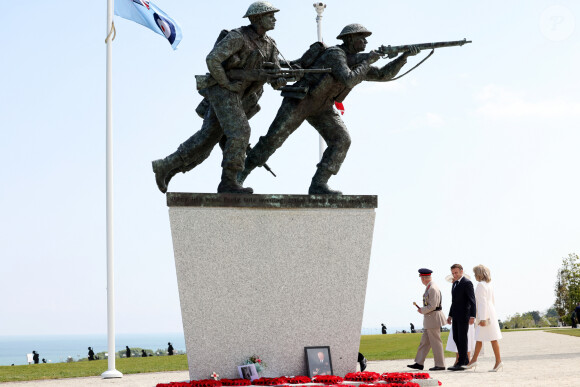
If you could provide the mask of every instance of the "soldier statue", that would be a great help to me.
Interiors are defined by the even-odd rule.
[[[294,62],[306,68],[332,68],[332,74],[307,74],[292,87],[305,92],[287,93],[266,135],[261,137],[255,147],[249,152],[245,161],[245,169],[239,175],[239,182],[243,183],[254,168],[264,165],[268,159],[305,120],[316,129],[326,142],[327,147],[319,164],[308,191],[309,194],[341,194],[341,192],[329,188],[328,181],[330,177],[338,172],[345,158],[351,142],[346,126],[333,106],[335,102],[341,103],[352,89],[363,81],[371,81],[382,82],[391,80],[407,62],[407,56],[418,54],[419,50],[413,45],[396,59],[379,68],[371,65],[380,58],[380,54],[374,51],[363,55],[367,42],[366,38],[372,34],[361,24],[348,24],[336,38],[343,40],[343,44],[327,48],[320,43],[314,43],[310,51],[318,45],[320,54],[316,56],[308,52],[300,59],[309,59],[312,63],[303,63],[299,60]]]
[[[170,180],[176,173],[189,171],[204,161],[210,154],[217,143],[223,148],[222,174],[217,193],[253,193],[252,188],[242,186],[237,179],[238,174],[243,170],[246,151],[251,131],[248,120],[259,111],[258,101],[263,92],[263,85],[268,81],[275,90],[287,84],[285,78],[250,80],[236,80],[228,77],[229,70],[248,70],[261,69],[267,64],[274,68],[279,68],[278,52],[274,40],[267,36],[266,32],[274,29],[276,20],[274,13],[280,10],[265,1],[258,1],[251,4],[243,17],[249,18],[251,24],[229,31],[224,31],[209,54],[206,59],[209,74],[205,80],[205,86],[199,91],[209,103],[202,111],[204,120],[201,129],[178,147],[177,151],[164,158],[152,162],[153,169],[157,185],[160,191],[165,193]]]

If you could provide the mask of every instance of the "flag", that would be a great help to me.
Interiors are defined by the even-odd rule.
[[[151,2],[147,0],[115,0],[115,14],[121,17],[135,22],[140,24],[165,37],[169,42],[175,51],[182,38],[181,28],[178,23],[171,18],[155,5]]]
[[[335,102],[335,106],[337,110],[342,114],[340,115],[344,115],[345,109],[343,103],[337,102]]]

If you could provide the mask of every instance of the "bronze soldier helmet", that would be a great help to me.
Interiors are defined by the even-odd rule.
[[[362,34],[366,37],[371,36],[372,32],[368,30],[363,26],[360,24],[354,23],[348,25],[343,28],[341,32],[337,37],[337,39],[342,39],[343,41],[345,37],[349,35],[358,34]]]
[[[259,15],[274,12],[278,12],[279,10],[266,1],[256,1],[250,5],[246,13],[243,17],[245,18],[251,16]]]

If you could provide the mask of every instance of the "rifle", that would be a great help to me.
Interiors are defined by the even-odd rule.
[[[289,82],[295,82],[305,74],[310,73],[320,74],[323,73],[331,73],[332,69],[328,68],[324,69],[280,69],[264,68],[251,70],[239,69],[233,69],[226,72],[228,77],[233,80],[240,80],[250,82],[261,81],[270,83],[281,77],[285,78]],[[195,75],[198,92],[199,91],[217,84],[217,83],[210,73],[203,75]]]
[[[234,69],[227,71],[227,76],[233,80],[240,80],[253,82],[257,81],[268,82],[273,82],[280,77],[284,78],[289,82],[295,82],[305,74],[310,73],[318,74],[331,73],[333,69],[327,68],[321,69],[296,69],[298,70],[290,69],[254,69],[250,70],[238,69]]]
[[[267,164],[263,164],[263,167],[275,177],[276,177],[276,175]],[[250,143],[247,147],[246,150],[246,156],[251,150],[252,148]]]
[[[465,39],[457,41],[448,41],[440,42],[424,43],[408,45],[394,46],[387,46],[381,45],[376,51],[383,57],[388,55],[388,58],[392,58],[396,57],[399,53],[403,52],[410,51],[412,46],[416,47],[420,50],[435,49],[444,47],[461,46],[468,43],[472,43],[472,41],[468,41]]]

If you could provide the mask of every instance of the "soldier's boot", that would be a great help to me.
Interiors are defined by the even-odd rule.
[[[253,189],[249,187],[243,187],[238,181],[238,171],[233,169],[228,169],[224,168],[222,171],[221,181],[217,188],[218,193],[225,193],[248,194],[253,194]]]
[[[328,181],[332,174],[331,172],[324,168],[319,167],[313,178],[310,186],[308,191],[309,195],[318,195],[322,194],[327,195],[340,195],[343,193],[340,191],[330,189],[328,185]]]
[[[183,160],[178,152],[174,152],[174,153],[162,159],[152,161],[152,167],[155,177],[156,183],[159,189],[163,193],[167,192],[168,185],[171,179],[179,170],[179,168],[183,166]]]
[[[250,157],[246,157],[244,168],[244,170],[240,171],[237,176],[238,182],[242,185],[246,179],[251,172],[257,167],[257,166],[258,165],[252,162]]]

